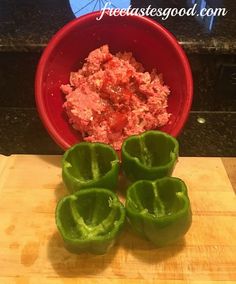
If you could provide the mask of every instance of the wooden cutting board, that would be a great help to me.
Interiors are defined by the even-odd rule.
[[[217,281],[221,283],[236,283],[236,197],[221,158],[180,158],[175,170],[174,175],[183,179],[187,184],[193,212],[193,222],[190,230],[184,238],[174,245],[158,249],[146,241],[141,239],[126,228],[113,248],[105,256],[96,256],[88,254],[74,255],[68,252],[64,247],[55,225],[54,214],[56,203],[66,192],[61,179],[60,156],[13,155],[9,157],[0,156],[0,284],[15,283],[19,284],[76,283],[211,283]]]

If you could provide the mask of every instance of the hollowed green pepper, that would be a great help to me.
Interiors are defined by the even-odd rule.
[[[101,187],[105,188],[112,189],[116,188],[118,180],[119,166],[119,159],[116,152],[113,148],[106,144],[100,143],[94,143],[84,142],[77,144],[67,150],[64,154],[62,160],[62,176],[64,183],[71,193],[81,189],[95,187]]]
[[[147,131],[140,135],[134,135],[127,138],[123,143],[121,151],[123,173],[132,181],[143,179],[152,180],[166,176],[170,176],[171,175],[178,158],[179,152],[179,148],[178,141],[173,137],[163,132],[153,130],[155,131]]]
[[[115,194],[110,190],[98,188],[90,188],[90,189],[79,191],[74,194],[65,197],[59,201],[56,210],[56,223],[59,231],[65,243],[66,248],[70,251],[75,253],[88,252],[96,254],[103,254],[114,244],[115,240],[121,229],[125,221],[125,209]]]
[[[127,191],[126,207],[126,211],[129,221],[133,228],[138,234],[152,242],[157,246],[163,246],[174,242],[185,234],[191,225],[192,216],[190,204],[185,183],[180,179],[172,177],[165,177],[155,181],[141,180],[136,182],[129,187]]]

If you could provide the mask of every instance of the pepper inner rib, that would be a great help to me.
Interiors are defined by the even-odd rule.
[[[140,158],[142,163],[146,166],[151,167],[152,165],[152,161],[150,153],[147,147],[145,142],[145,138],[142,136],[141,135],[139,139],[140,147],[140,151],[141,153]]]
[[[147,213],[149,212],[148,208],[145,208],[142,203],[141,200],[141,199],[136,190],[134,192],[134,201],[133,205],[134,204],[136,208],[137,209],[139,210],[141,214]]]
[[[89,232],[90,228],[85,224],[84,220],[80,214],[79,213],[76,207],[76,200],[72,199],[69,200],[70,203],[71,213],[76,225],[76,229],[79,231],[82,236],[86,236]]]
[[[154,210],[154,215],[158,217],[166,215],[166,209],[162,201],[159,196],[159,193],[156,186],[154,184],[153,186],[154,198],[153,202],[154,202],[153,206]]]
[[[96,179],[100,177],[100,171],[97,157],[96,150],[95,146],[93,145],[91,148],[91,167],[92,179]]]

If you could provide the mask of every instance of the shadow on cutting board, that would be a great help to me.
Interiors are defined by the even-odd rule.
[[[45,162],[49,164],[58,168],[62,167],[61,166],[61,160],[62,156],[60,155],[38,155],[39,158]]]
[[[66,187],[62,181],[61,181],[56,185],[55,190],[54,192],[55,196],[57,202],[62,198],[65,196],[70,194],[68,190],[67,191]]]
[[[159,248],[155,247],[152,243],[140,237],[130,228],[129,224],[126,224],[124,231],[120,238],[119,243],[127,252],[131,253],[134,257],[140,261],[151,264],[156,264],[166,260],[177,255],[184,249],[185,245],[185,239],[183,238],[179,240],[174,244],[164,247]]]
[[[109,250],[105,255],[95,255],[87,253],[78,254],[74,254],[67,251],[61,238],[58,232],[55,232],[49,241],[47,251],[48,257],[55,271],[59,276],[64,278],[69,277],[69,278],[76,277],[80,276],[89,277],[89,275],[95,275],[101,273],[106,267],[110,265],[115,256],[117,252],[118,246],[116,245]]]

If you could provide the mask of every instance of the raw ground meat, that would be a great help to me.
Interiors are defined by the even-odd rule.
[[[115,55],[110,54],[108,45],[104,45],[90,53],[82,68],[75,72],[71,72],[69,84],[61,86],[61,90],[66,96],[66,100],[63,106],[66,111],[73,128],[79,131],[85,141],[98,142],[102,142],[112,145],[116,150],[120,149],[124,139],[131,135],[138,134],[144,131],[160,127],[168,123],[170,114],[167,111],[167,100],[170,93],[169,88],[164,83],[161,76],[154,70],[150,73],[144,71],[143,65],[136,61],[131,52],[118,53]]]

